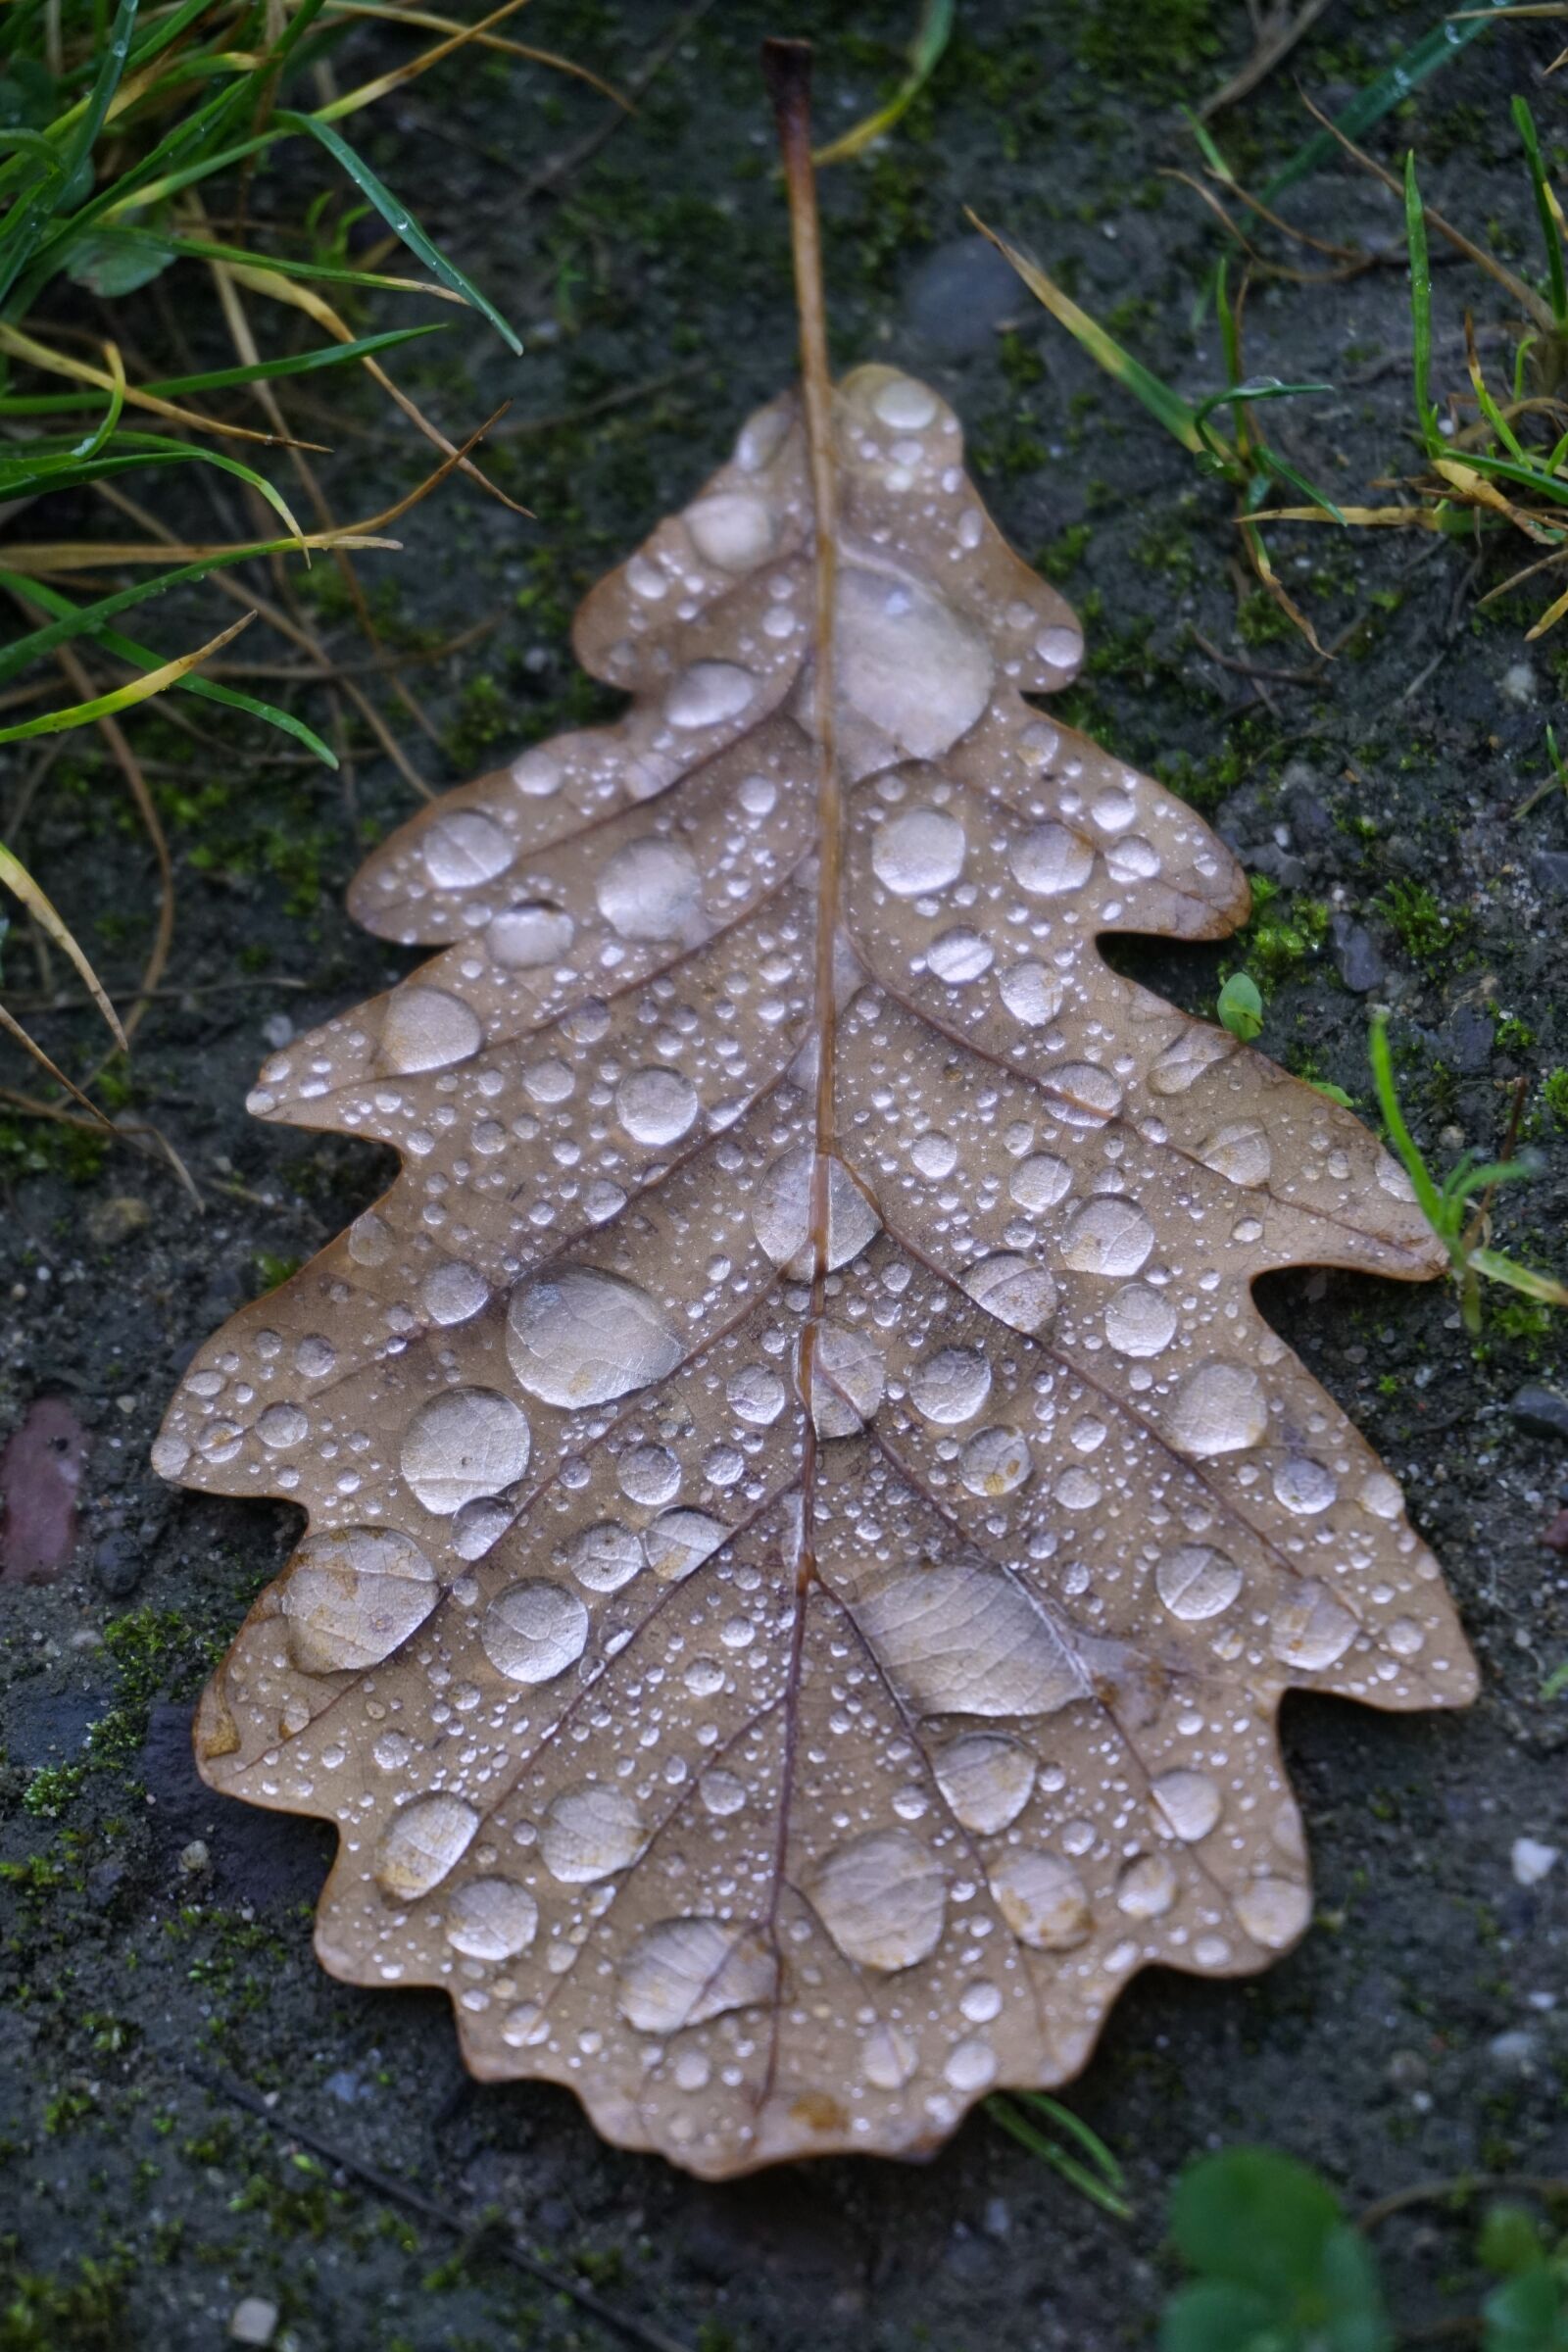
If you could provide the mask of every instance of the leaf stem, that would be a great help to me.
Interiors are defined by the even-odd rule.
[[[774,109],[787,188],[801,345],[803,401],[815,524],[815,674],[813,698],[818,748],[818,863],[815,957],[815,1030],[818,1046],[810,1224],[813,1269],[811,1312],[803,1352],[803,1387],[809,1401],[815,1332],[820,1320],[828,1262],[830,1155],[835,1142],[835,955],[842,882],[842,793],[837,761],[834,659],[837,508],[832,432],[832,406],[819,229],[810,135],[810,44],[794,39],[767,39],[762,46],[762,72]]]

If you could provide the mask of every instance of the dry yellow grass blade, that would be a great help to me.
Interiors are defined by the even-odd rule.
[[[146,391],[124,380],[123,376],[62,353],[12,325],[0,324],[0,350],[39,370],[111,392],[119,391],[126,406],[150,412],[199,432],[272,446],[287,437],[257,431],[208,416]],[[321,445],[312,443],[299,445],[318,450]]]
[[[0,879],[73,963],[122,1049],[128,1045],[120,1018],[85,953],[41,887],[12,852],[0,844]]]
[[[465,27],[434,12],[371,0],[327,0],[323,15],[377,19],[446,33],[453,37],[406,64],[329,102],[319,110],[323,120],[332,121],[358,111],[423,73],[461,47],[471,43],[551,68],[586,82],[628,114],[636,110],[612,83],[588,69],[556,53],[499,36],[493,28],[526,4],[528,0],[511,0],[476,24]]]

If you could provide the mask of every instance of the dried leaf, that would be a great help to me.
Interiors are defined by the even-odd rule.
[[[1004,546],[964,476],[956,418],[923,383],[868,366],[837,390],[836,739],[847,810],[834,1008],[814,1013],[816,764],[811,476],[793,396],[751,419],[728,466],[586,600],[575,637],[584,665],[633,698],[617,725],[557,738],[419,814],[368,861],[351,904],[377,934],[443,950],[408,981],[275,1054],[251,1102],[259,1115],[392,1143],[405,1165],[389,1195],[287,1284],[241,1313],[194,1359],[155,1450],[163,1474],[211,1492],[288,1495],[310,1514],[306,1539],[249,1617],[200,1705],[197,1752],[215,1788],[339,1825],[317,1948],[340,1979],[447,1989],[472,2072],[568,2083],[606,2135],[716,2177],[806,2152],[927,2152],[993,2085],[1055,2085],[1083,2067],[1114,1997],[1143,1965],[1248,1975],[1300,1936],[1311,1910],[1301,1830],[1274,1727],[1291,1685],[1402,1709],[1463,1703],[1476,1676],[1452,1609],[1392,1476],[1252,1306],[1256,1277],[1300,1262],[1424,1279],[1446,1265],[1398,1168],[1350,1113],[1106,966],[1098,934],[1226,935],[1249,906],[1240,868],[1193,811],[1024,700],[1067,684],[1083,652],[1071,611]],[[831,1044],[833,1154],[818,1162],[814,1073]],[[813,1190],[830,1262],[814,1269]]]

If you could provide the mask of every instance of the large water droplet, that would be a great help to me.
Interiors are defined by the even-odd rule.
[[[572,917],[564,910],[545,902],[523,902],[497,914],[487,926],[484,939],[494,959],[507,968],[529,968],[561,961],[568,955],[576,931]]]
[[[373,1873],[384,1891],[392,1898],[411,1900],[426,1894],[446,1877],[462,1857],[479,1827],[479,1815],[471,1806],[450,1792],[438,1792],[415,1800],[395,1815],[376,1847]]]
[[[950,987],[967,986],[984,975],[994,961],[994,952],[989,942],[968,926],[955,926],[934,939],[927,950],[927,968],[936,979]]]
[[[1049,1714],[1083,1694],[1083,1679],[1048,1620],[1017,1582],[1000,1570],[934,1561],[898,1577],[858,1605],[857,1620],[882,1664],[922,1714],[971,1714],[982,1718]]]
[[[1051,1154],[1040,1153],[1024,1158],[1014,1167],[1009,1182],[1009,1192],[1014,1203],[1037,1215],[1059,1202],[1071,1189],[1071,1171],[1063,1161]]]
[[[729,1539],[730,1530],[724,1523],[693,1508],[678,1508],[662,1513],[644,1532],[643,1546],[654,1574],[661,1582],[675,1583],[689,1575]]]
[[[1186,1842],[1198,1842],[1209,1835],[1220,1820],[1222,1808],[1221,1794],[1213,1781],[1199,1772],[1177,1769],[1159,1776],[1152,1784],[1152,1792],[1158,1808],[1176,1837]]]
[[[987,1312],[1010,1328],[1026,1334],[1037,1334],[1050,1322],[1056,1300],[1056,1285],[1048,1271],[1023,1256],[1003,1252],[979,1260],[963,1277],[963,1290]]]
[[[1338,1495],[1338,1485],[1333,1473],[1322,1463],[1309,1456],[1292,1456],[1276,1465],[1271,1484],[1276,1497],[1284,1507],[1298,1516],[1314,1516],[1331,1507]]]
[[[1154,1231],[1148,1217],[1134,1201],[1118,1196],[1102,1195],[1090,1200],[1076,1214],[1068,1227],[1062,1246],[1063,1262],[1076,1271],[1107,1278],[1124,1278],[1138,1272],[1147,1261],[1154,1246]]]
[[[533,1942],[538,1921],[537,1903],[525,1888],[501,1877],[471,1880],[456,1890],[446,1908],[446,1936],[452,1947],[463,1956],[496,1963],[523,1952]]]
[[[1179,1387],[1166,1411],[1165,1426],[1172,1443],[1186,1452],[1203,1459],[1256,1446],[1268,1430],[1268,1406],[1262,1383],[1250,1366],[1222,1359],[1212,1359],[1199,1366]]]
[[[1243,1573],[1225,1553],[1205,1544],[1189,1544],[1162,1555],[1155,1570],[1155,1589],[1162,1603],[1175,1617],[1186,1622],[1201,1621],[1222,1613],[1232,1605],[1243,1588]]]
[[[871,839],[871,864],[877,879],[898,897],[918,897],[942,891],[956,880],[962,869],[966,849],[964,829],[955,816],[928,807],[912,808],[883,820]]]
[[[1198,1146],[1198,1154],[1204,1164],[1238,1187],[1249,1188],[1264,1185],[1271,1171],[1272,1155],[1267,1131],[1256,1121],[1245,1121],[1222,1126]]]
[[[1267,1949],[1280,1949],[1294,1941],[1305,1929],[1311,1917],[1311,1897],[1308,1888],[1294,1881],[1265,1877],[1247,1882],[1232,1898],[1236,1917],[1247,1934]]]
[[[512,1368],[523,1389],[548,1403],[571,1409],[611,1401],[668,1375],[681,1359],[680,1342],[646,1292],[619,1278],[592,1268],[570,1267],[514,1289],[509,1308],[507,1349]]]
[[[714,661],[698,662],[675,680],[666,694],[664,711],[671,725],[684,730],[696,730],[719,724],[740,714],[754,699],[757,681],[750,672],[736,664]]]
[[[969,1440],[958,1459],[960,1480],[969,1492],[984,1498],[999,1498],[1022,1486],[1029,1477],[1031,1466],[1030,1448],[1023,1435],[1012,1428],[997,1427],[979,1432]]]
[[[717,492],[691,505],[682,517],[701,558],[722,569],[741,574],[754,568],[769,555],[774,543],[774,519],[765,502],[747,492]]]
[[[410,1539],[394,1529],[363,1526],[321,1531],[304,1540],[295,1554],[280,1597],[292,1661],[307,1673],[364,1670],[382,1661],[416,1630],[436,1603],[438,1589],[433,1566]]]
[[[884,1393],[886,1375],[884,1361],[869,1335],[825,1320],[816,1329],[808,1403],[816,1435],[829,1440],[857,1435],[875,1412]]]
[[[910,1400],[926,1420],[941,1425],[956,1425],[970,1418],[981,1409],[990,1392],[992,1377],[989,1362],[979,1349],[950,1347],[937,1351],[916,1366],[909,1382]]]
[[[1122,1354],[1136,1358],[1147,1358],[1160,1353],[1174,1337],[1178,1321],[1175,1307],[1163,1294],[1140,1283],[1130,1283],[1114,1294],[1105,1306],[1104,1325],[1107,1341]]]
[[[934,1762],[938,1783],[955,1815],[965,1828],[980,1835],[995,1835],[1007,1827],[1021,1813],[1033,1789],[1037,1767],[1033,1756],[1018,1741],[996,1734],[974,1733],[961,1736],[938,1751]]]
[[[1176,1898],[1179,1883],[1176,1870],[1168,1855],[1149,1854],[1134,1860],[1123,1871],[1117,1883],[1116,1899],[1118,1909],[1132,1918],[1154,1919],[1168,1912]]]
[[[1271,1643],[1275,1657],[1286,1666],[1304,1672],[1321,1672],[1335,1664],[1350,1646],[1359,1629],[1357,1619],[1320,1582],[1305,1581],[1276,1607],[1271,1623]]]
[[[1075,1869],[1056,1856],[1035,1849],[1023,1849],[1006,1854],[990,1876],[991,1890],[1007,1925],[1024,1943],[1038,1950],[1067,1950],[1083,1942],[1091,1932],[1092,1916],[1088,1893]]]
[[[754,1427],[767,1427],[777,1420],[787,1401],[785,1385],[778,1375],[761,1365],[749,1365],[733,1375],[726,1385],[726,1398],[738,1419]]]
[[[883,1831],[858,1837],[828,1854],[808,1877],[807,1892],[829,1936],[845,1956],[860,1965],[889,1973],[912,1966],[928,1957],[941,1939],[947,1903],[947,1877],[938,1859],[918,1840],[903,1831]]]
[[[917,2049],[909,2036],[897,2027],[879,2024],[867,2034],[861,2055],[861,2071],[865,2081],[875,2088],[889,2093],[903,2088],[913,2077],[918,2063]]]
[[[394,1072],[412,1074],[449,1066],[474,1055],[482,1043],[482,1028],[472,1009],[460,999],[444,991],[416,984],[404,984],[387,1001],[380,1040],[381,1058]]]
[[[649,1066],[630,1073],[616,1087],[616,1112],[623,1128],[633,1141],[651,1147],[666,1147],[688,1132],[698,1116],[699,1099],[690,1082],[680,1072],[658,1066]]]
[[[808,1280],[814,1272],[814,1251],[810,1243],[811,1200],[816,1159],[814,1148],[806,1144],[782,1155],[766,1170],[753,1205],[753,1227],[760,1245],[771,1260],[798,1280]],[[832,1272],[859,1254],[882,1228],[875,1206],[840,1159],[828,1157],[828,1203],[827,1269]]]
[[[626,845],[608,858],[598,878],[596,896],[603,916],[623,939],[652,942],[684,939],[701,908],[701,875],[691,853],[681,844],[650,835]]]
[[[547,1811],[541,1838],[541,1851],[548,1870],[563,1884],[592,1884],[614,1873],[635,1861],[645,1842],[644,1826],[636,1802],[623,1791],[591,1782],[558,1794]]]
[[[451,1516],[475,1498],[499,1494],[523,1474],[529,1457],[531,1441],[527,1419],[514,1400],[492,1390],[457,1389],[433,1398],[415,1413],[404,1434],[400,1457],[402,1475],[421,1504],[435,1515]]]
[[[1061,824],[1050,819],[1030,829],[1016,840],[1009,853],[1009,865],[1020,886],[1031,895],[1047,897],[1068,894],[1081,888],[1093,870],[1095,854],[1093,846]]]
[[[587,1590],[612,1592],[630,1581],[646,1563],[640,1536],[617,1521],[602,1521],[583,1530],[566,1548],[564,1556],[572,1574]]]
[[[909,757],[937,760],[975,724],[989,701],[994,669],[990,646],[978,625],[915,580],[877,573],[852,564],[839,572],[835,635],[837,685],[843,699]]]
[[[590,1623],[586,1607],[574,1593],[545,1580],[520,1581],[496,1594],[479,1625],[481,1643],[495,1669],[513,1682],[529,1685],[547,1683],[567,1670],[583,1654]]]
[[[1029,1027],[1046,1026],[1054,1018],[1061,1007],[1065,992],[1063,983],[1038,962],[1024,961],[1003,972],[998,988],[1004,1004],[1014,1018]]]
[[[938,398],[924,383],[903,374],[893,373],[883,382],[875,393],[872,405],[879,420],[898,431],[919,432],[932,422],[938,412]]]
[[[620,1968],[616,1998],[621,2015],[640,2033],[670,2034],[724,2013],[771,2000],[777,1983],[777,1961],[759,1932],[705,1916],[665,1920],[641,1931]]]
[[[506,833],[491,818],[476,810],[459,810],[441,815],[427,826],[420,843],[424,864],[432,882],[439,888],[460,889],[479,885],[502,873],[513,861],[515,849]]]
[[[426,1275],[421,1285],[421,1303],[433,1322],[445,1327],[454,1326],[469,1319],[487,1303],[490,1294],[488,1285],[474,1267],[465,1261],[449,1260],[439,1264]]]

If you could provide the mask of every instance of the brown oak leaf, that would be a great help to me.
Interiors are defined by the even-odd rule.
[[[200,1704],[197,1749],[214,1788],[338,1825],[317,1937],[323,1965],[350,1983],[445,1988],[473,2073],[567,2083],[607,2136],[713,2177],[826,2149],[926,2152],[994,2085],[1055,2085],[1083,2067],[1110,2003],[1143,1966],[1243,1976],[1300,1936],[1311,1909],[1301,1828],[1275,1737],[1287,1686],[1405,1709],[1463,1703],[1476,1676],[1450,1604],[1393,1477],[1253,1307],[1255,1278],[1302,1262],[1420,1279],[1445,1264],[1396,1166],[1349,1112],[1106,966],[1101,934],[1217,938],[1247,916],[1241,870],[1190,808],[1029,702],[1070,681],[1083,648],[1071,610],[1005,547],[963,471],[957,419],[924,383],[872,365],[833,395],[834,716],[845,821],[826,1000],[813,967],[822,877],[812,471],[796,395],[753,416],[727,465],[584,603],[574,642],[586,668],[632,699],[618,723],[556,738],[420,813],[367,862],[351,906],[381,936],[440,949],[411,979],[274,1054],[251,1102],[258,1115],[382,1140],[403,1155],[393,1190],[287,1284],[235,1316],[193,1361],[155,1450],[165,1475],[207,1490],[296,1500],[309,1532],[247,1620]]]

